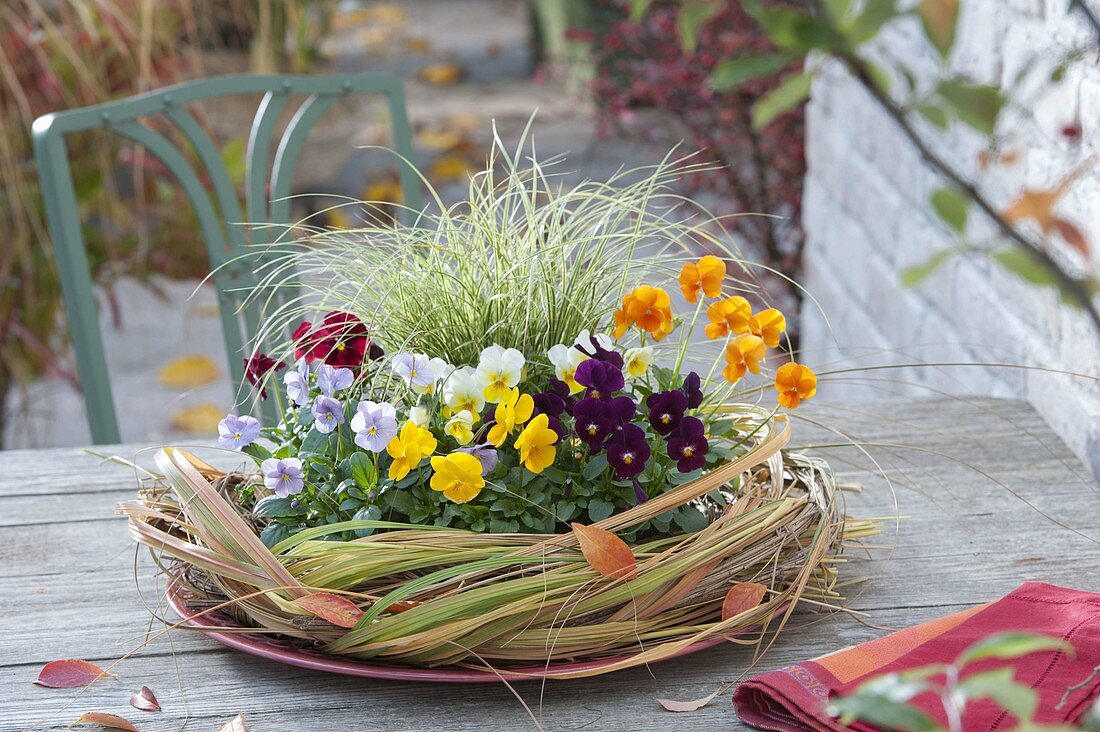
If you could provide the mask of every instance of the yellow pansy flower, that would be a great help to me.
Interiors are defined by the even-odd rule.
[[[473,440],[474,434],[472,428],[474,421],[474,416],[469,410],[461,410],[454,415],[444,426],[444,432],[452,437],[461,445],[466,445]]]
[[[517,438],[514,445],[519,452],[520,459],[526,469],[535,474],[540,473],[554,462],[556,455],[556,449],[555,444],[558,439],[559,435],[549,428],[549,420],[547,414],[539,414],[533,418]]]
[[[780,336],[786,329],[785,317],[782,312],[774,308],[769,308],[752,316],[749,320],[749,331],[754,335],[761,337],[769,348],[776,348],[779,344]]]
[[[738,337],[726,346],[725,353],[727,364],[723,370],[723,377],[731,383],[737,382],[749,371],[755,374],[760,374],[760,362],[766,356],[766,346],[764,340],[756,335],[745,334]]]
[[[411,470],[419,465],[425,457],[430,456],[436,449],[437,441],[430,431],[419,426],[410,419],[403,426],[399,434],[392,439],[387,445],[387,452],[393,459],[388,471],[389,477],[394,480],[400,480],[408,475]]]
[[[430,488],[443,493],[446,498],[457,503],[465,503],[476,497],[485,485],[481,462],[471,454],[457,452],[444,456],[436,456],[431,458],[431,465],[434,472],[430,480]]]
[[[711,322],[706,326],[705,331],[708,338],[715,339],[727,336],[731,333],[735,334],[748,333],[750,329],[750,321],[752,316],[750,303],[742,296],[733,296],[711,304],[707,309],[707,316]]]
[[[789,362],[777,369],[775,376],[775,388],[777,392],[777,403],[781,406],[794,409],[799,406],[801,402],[811,398],[816,394],[817,380],[816,374],[809,367],[793,362]]]
[[[529,395],[520,393],[518,388],[511,388],[498,403],[494,415],[495,423],[487,435],[488,441],[499,448],[515,428],[530,419],[534,408],[533,398]]]

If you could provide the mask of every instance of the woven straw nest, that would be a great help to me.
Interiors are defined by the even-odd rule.
[[[117,509],[128,517],[130,536],[153,551],[159,563],[182,581],[200,606],[231,613],[237,622],[313,650],[340,657],[413,667],[513,668],[615,658],[602,666],[554,674],[560,677],[592,675],[669,658],[702,641],[723,637],[754,644],[781,625],[800,600],[834,603],[835,564],[845,539],[865,535],[867,524],[844,518],[832,472],[824,461],[784,451],[790,427],[781,416],[761,425],[747,454],[695,480],[594,525],[609,532],[621,531],[689,501],[704,501],[713,489],[735,489],[735,498],[725,506],[709,505],[710,524],[701,531],[634,544],[635,571],[610,577],[598,573],[581,552],[576,534],[480,534],[449,529],[378,526],[387,530],[353,541],[320,541],[325,529],[307,529],[269,551],[223,487],[233,476],[208,480],[183,451],[162,450],[156,460],[165,479]],[[318,592],[353,602],[361,613],[352,629],[322,619],[294,601]],[[760,604],[730,616],[722,602],[733,585],[754,581],[768,588]]]

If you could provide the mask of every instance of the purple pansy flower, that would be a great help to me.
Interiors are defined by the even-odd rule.
[[[645,432],[635,424],[626,424],[609,438],[605,444],[609,464],[614,467],[615,476],[620,479],[632,478],[644,471],[645,465],[651,454],[651,450],[645,439]]]
[[[613,393],[622,389],[626,383],[620,366],[604,361],[589,358],[578,365],[574,377],[577,382],[587,388],[585,396],[601,399],[609,399]]]
[[[688,397],[680,389],[652,394],[646,398],[646,404],[649,409],[649,421],[654,430],[660,434],[666,436],[678,427],[688,406]]]
[[[248,415],[240,416],[229,414],[218,424],[219,435],[218,442],[223,447],[238,450],[251,444],[259,437],[261,428],[258,420]]]
[[[310,368],[305,359],[300,359],[295,363],[295,368],[284,375],[287,395],[291,402],[297,406],[301,406],[309,402],[309,384]]]
[[[614,430],[615,424],[607,412],[607,407],[606,403],[594,398],[586,398],[578,401],[574,409],[574,426],[579,438],[588,445],[590,454],[595,454],[600,451],[604,443]]]
[[[636,404],[630,397],[624,396],[618,396],[606,401],[605,406],[607,416],[617,425],[622,425],[630,422],[636,414]]]
[[[377,403],[370,401],[360,401],[357,407],[356,414],[352,417],[351,428],[355,434],[354,442],[359,446],[374,453],[382,452],[391,439],[398,434],[398,426],[395,407],[388,403]]]
[[[549,391],[555,394],[561,398],[565,406],[564,410],[567,414],[572,415],[575,402],[570,393],[569,386],[564,382],[555,378],[551,378],[549,384]]]
[[[709,449],[709,445],[705,437],[704,423],[696,417],[687,416],[683,418],[677,430],[668,440],[668,453],[671,458],[677,461],[677,468],[682,473],[688,473],[701,468],[705,465],[705,456]]]
[[[687,374],[681,387],[688,400],[688,408],[693,409],[698,408],[703,403],[703,396],[700,377],[696,372],[693,371]]]
[[[262,461],[260,468],[264,478],[264,485],[278,496],[283,497],[300,492],[304,486],[301,461],[296,458],[290,458],[278,459],[273,458]]]
[[[637,504],[645,503],[649,497],[644,488],[637,479],[633,479],[632,482],[635,494]]]
[[[534,410],[534,414],[546,414],[550,416],[559,416],[566,411],[566,400],[558,394],[551,391],[546,391],[533,395]]]
[[[482,475],[485,476],[495,468],[498,462],[498,457],[497,450],[489,444],[480,445],[460,448],[455,452],[461,452],[473,455],[481,463],[482,471]]]
[[[315,418],[314,427],[320,432],[326,434],[330,433],[345,421],[343,406],[340,402],[330,397],[320,395],[315,398],[311,411]]]
[[[610,342],[607,336],[594,335],[587,338],[579,338],[574,347],[595,361],[611,364],[621,371],[624,365],[624,361],[622,355],[603,344]]]
[[[323,363],[316,369],[316,383],[323,395],[330,397],[337,393],[346,389],[351,386],[354,380],[354,375],[351,369],[341,367],[337,368]]]

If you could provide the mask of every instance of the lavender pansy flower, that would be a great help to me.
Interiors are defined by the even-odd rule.
[[[498,457],[497,450],[490,445],[485,444],[475,446],[459,448],[456,452],[460,452],[470,454],[477,458],[481,464],[482,470],[482,475],[485,476],[495,468],[498,462]]]
[[[688,406],[688,397],[680,389],[652,394],[646,398],[646,404],[649,409],[649,421],[654,430],[662,435],[668,435],[678,427]]]
[[[240,416],[230,414],[218,423],[219,436],[218,441],[222,447],[238,450],[251,444],[259,437],[261,428],[258,420],[248,415]]]
[[[615,476],[620,479],[632,478],[642,473],[651,454],[651,450],[645,439],[645,432],[635,424],[626,424],[609,438],[605,444],[609,464],[614,467]]]
[[[358,404],[356,412],[351,421],[351,428],[355,433],[354,441],[358,446],[375,453],[382,452],[391,439],[398,434],[398,427],[395,408],[390,403],[376,403],[372,401],[362,401]]]
[[[284,375],[284,380],[287,395],[291,402],[297,406],[301,406],[309,402],[309,381],[310,371],[308,363],[303,358],[295,363],[295,368]]]
[[[301,461],[296,458],[290,458],[278,459],[272,458],[262,461],[260,468],[264,478],[264,485],[278,496],[283,497],[300,492],[304,486],[304,481]]]
[[[430,394],[434,392],[436,385],[446,374],[451,368],[447,362],[439,358],[430,358],[425,354],[399,353],[391,359],[391,369],[394,374],[400,377],[409,388],[420,394]]]
[[[314,427],[320,432],[326,434],[330,433],[345,421],[343,406],[340,402],[330,397],[320,395],[315,398],[311,411],[315,418]]]
[[[344,367],[336,368],[327,364],[321,364],[316,371],[316,383],[323,395],[331,397],[351,386],[354,380],[354,373],[349,369]]]
[[[705,437],[705,430],[703,422],[695,417],[688,416],[683,418],[675,432],[668,440],[668,453],[671,458],[677,461],[677,467],[680,473],[688,473],[701,468],[705,465],[705,456],[709,449],[709,444]]]

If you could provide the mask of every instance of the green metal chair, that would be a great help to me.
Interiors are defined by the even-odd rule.
[[[214,277],[231,376],[239,395],[244,393],[242,360],[249,334],[255,334],[259,315],[255,307],[242,307],[243,295],[255,282],[256,259],[241,254],[256,254],[255,246],[275,242],[277,227],[289,224],[292,176],[301,147],[312,127],[338,100],[352,94],[382,95],[387,99],[392,126],[394,150],[405,161],[412,161],[411,137],[402,86],[397,79],[380,73],[326,76],[231,75],[183,83],[120,101],[41,116],[33,124],[33,141],[49,230],[56,254],[71,339],[75,352],[93,441],[97,444],[118,443],[120,437],[65,140],[66,134],[94,129],[108,130],[143,146],[170,170],[196,210]],[[264,94],[253,121],[246,153],[245,208],[243,212],[220,153],[187,105],[218,97],[244,94]],[[171,121],[192,147],[212,186],[208,191],[184,154],[167,138],[140,120],[159,116]],[[409,163],[400,163],[399,174],[406,207],[414,212],[420,208],[418,176]],[[277,143],[273,161],[268,162],[278,120],[291,95],[306,95]],[[243,396],[237,408],[247,408]]]

